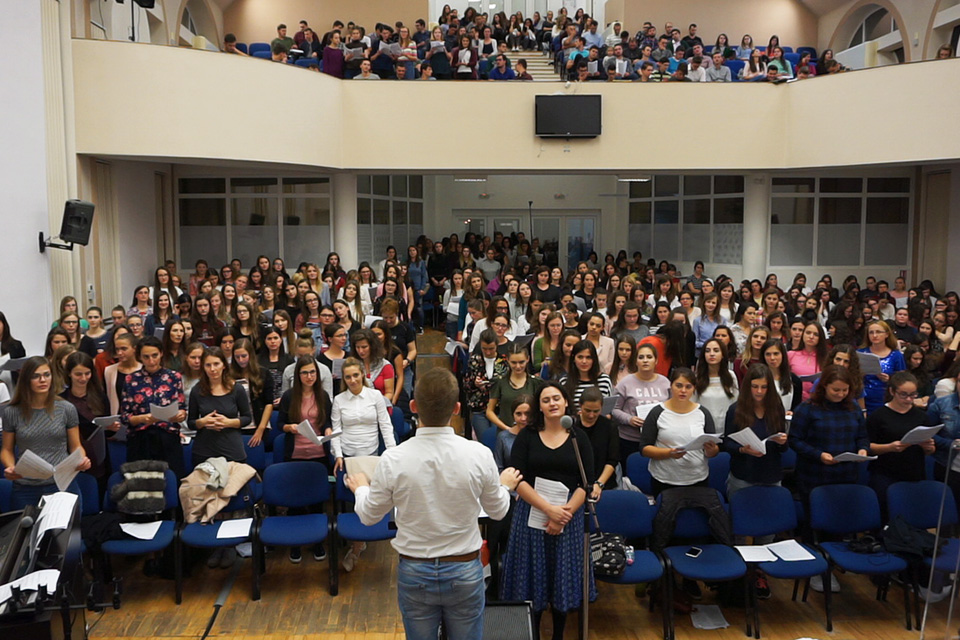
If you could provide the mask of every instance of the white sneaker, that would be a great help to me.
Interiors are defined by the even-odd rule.
[[[952,585],[948,584],[940,591],[929,591],[924,587],[919,587],[920,597],[925,601],[929,603],[936,603],[941,601],[950,596],[952,589]]]
[[[823,587],[822,576],[817,575],[810,578],[810,588],[819,593],[823,593]],[[836,577],[831,573],[831,593],[840,593],[840,586]]]
[[[358,558],[351,547],[346,554],[342,562],[342,566],[346,572],[352,572],[355,567],[356,562]]]

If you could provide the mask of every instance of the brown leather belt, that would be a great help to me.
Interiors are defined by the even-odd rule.
[[[439,557],[440,558],[418,558],[400,554],[400,557],[405,560],[415,562],[469,562],[478,559],[480,555],[480,550],[460,555]]]

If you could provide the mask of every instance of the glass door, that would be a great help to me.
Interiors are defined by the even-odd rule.
[[[498,231],[502,233],[505,237],[520,231],[520,218],[493,218],[492,221],[491,237]]]
[[[597,244],[597,216],[567,216],[533,215],[532,239],[539,239],[539,247],[544,256],[543,263],[549,266],[560,266],[567,274],[575,269],[577,263],[586,260]]]
[[[566,233],[567,241],[566,262],[567,266],[565,273],[571,273],[576,267],[577,263],[587,260],[590,253],[594,251],[596,230],[596,219],[591,218],[566,218]]]

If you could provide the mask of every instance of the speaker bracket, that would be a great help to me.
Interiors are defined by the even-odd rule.
[[[71,251],[72,251],[75,243],[58,243],[52,241],[59,239],[59,236],[54,236],[49,239],[45,240],[43,232],[39,232],[39,249],[40,253],[45,253],[47,247]]]

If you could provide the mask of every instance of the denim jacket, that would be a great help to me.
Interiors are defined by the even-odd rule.
[[[934,438],[936,445],[936,462],[942,466],[946,467],[949,451],[953,440],[960,438],[960,395],[954,393],[940,398],[928,406],[927,417],[927,424],[932,426],[943,423],[944,427]]]

